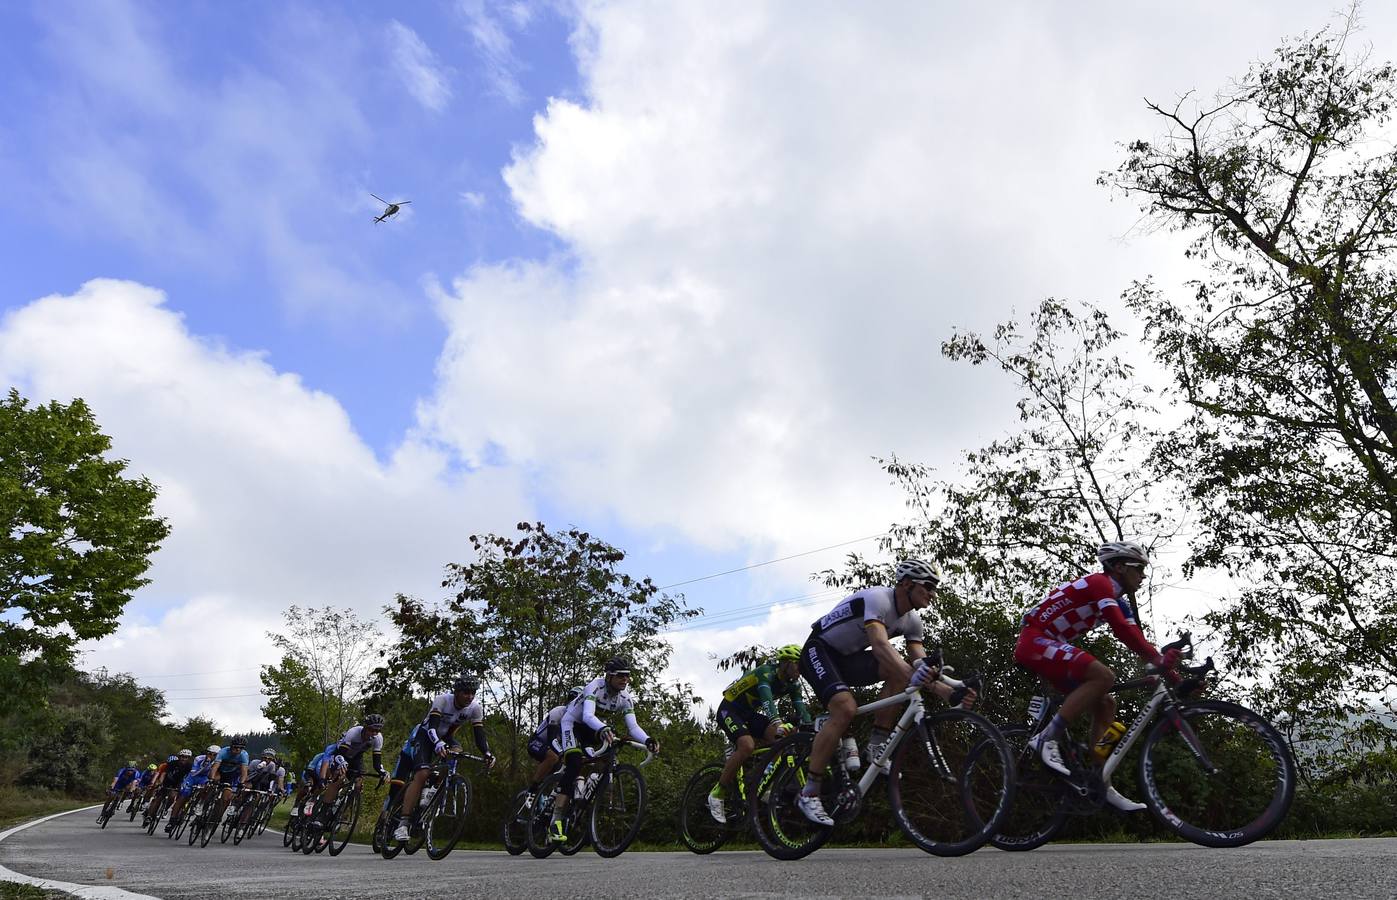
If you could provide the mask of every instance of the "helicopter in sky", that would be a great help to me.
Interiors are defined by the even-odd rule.
[[[408,200],[393,202],[387,201],[370,192],[370,196],[387,206],[384,212],[373,220],[375,224],[382,222],[399,213],[401,206],[411,203],[412,201]]]

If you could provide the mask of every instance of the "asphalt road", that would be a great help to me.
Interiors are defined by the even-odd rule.
[[[803,861],[782,864],[758,852],[721,852],[704,858],[687,853],[628,853],[609,861],[587,851],[570,858],[509,857],[505,852],[459,851],[436,863],[422,854],[383,862],[365,846],[350,845],[340,857],[291,855],[271,831],[240,846],[213,843],[203,849],[148,836],[120,818],[101,831],[86,810],[46,822],[0,841],[0,865],[36,877],[116,887],[169,900],[255,898],[361,898],[526,897],[536,900],[557,897],[762,897],[1110,898],[1163,896],[1177,898],[1397,898],[1397,839],[1269,842],[1234,850],[1212,850],[1177,844],[1119,845],[1053,845],[1022,855],[986,849],[960,859],[938,859],[913,850],[824,849]]]

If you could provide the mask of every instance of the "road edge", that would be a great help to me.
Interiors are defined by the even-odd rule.
[[[38,878],[18,873],[0,864],[0,880],[27,884],[44,889],[60,891],[91,900],[161,900],[150,895],[135,893],[115,886],[81,884]],[[99,804],[49,815],[12,827],[0,833],[0,843],[19,832],[59,817],[102,808]]]

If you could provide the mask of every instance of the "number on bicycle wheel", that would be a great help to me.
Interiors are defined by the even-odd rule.
[[[1050,841],[1064,826],[1068,815],[1065,804],[1066,783],[1042,765],[1036,753],[1026,746],[1031,733],[1025,726],[1009,726],[1000,729],[1015,755],[1016,779],[1013,803],[998,831],[990,839],[990,845],[1005,851],[1030,851]],[[972,753],[971,766],[978,765],[978,753]]]
[[[807,779],[806,762],[813,739],[812,735],[801,733],[788,738],[774,748],[767,767],[749,789],[751,796],[748,806],[749,821],[760,845],[770,855],[783,861],[803,858],[822,846],[830,837],[833,827],[820,825],[809,820],[797,806],[797,798]]]
[[[942,857],[968,854],[986,843],[1003,822],[1013,800],[1015,769],[1012,754],[1000,731],[984,717],[964,709],[951,709],[929,714],[900,742],[892,761],[888,779],[889,801],[899,827],[922,850]]]
[[[424,830],[428,855],[432,860],[440,860],[449,854],[464,833],[472,796],[471,784],[463,774],[448,775],[445,783],[433,798],[433,803],[424,820]]]
[[[728,823],[720,823],[713,816],[709,806],[709,795],[717,784],[723,769],[723,763],[712,763],[701,768],[690,778],[681,800],[679,812],[681,840],[688,849],[697,854],[712,853],[724,844],[733,832],[732,820],[743,821],[744,810],[736,809],[730,797],[725,805]]]
[[[1148,732],[1141,749],[1140,776],[1147,804],[1165,828],[1192,842],[1209,847],[1237,847],[1270,835],[1288,813],[1295,791],[1295,765],[1283,738],[1264,718],[1243,706],[1222,701],[1206,700],[1177,707],[1184,725],[1178,728],[1167,714]]]
[[[549,831],[554,803],[554,793],[560,782],[561,776],[555,772],[542,782],[530,813],[526,831],[526,845],[531,855],[540,859],[551,855],[558,845],[552,842]]]
[[[598,855],[608,858],[618,856],[633,842],[639,831],[645,810],[646,798],[646,785],[638,769],[631,765],[624,764],[615,766],[609,776],[603,775],[591,800],[590,831],[594,849]]]

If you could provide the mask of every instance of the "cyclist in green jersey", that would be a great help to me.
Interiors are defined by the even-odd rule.
[[[717,713],[719,724],[733,747],[718,782],[709,795],[708,804],[713,818],[719,822],[726,822],[724,803],[742,766],[756,748],[758,741],[769,744],[785,736],[793,727],[781,719],[776,703],[777,696],[789,697],[802,724],[812,720],[801,696],[799,662],[801,647],[793,644],[780,647],[772,660],[744,674],[725,689]]]

